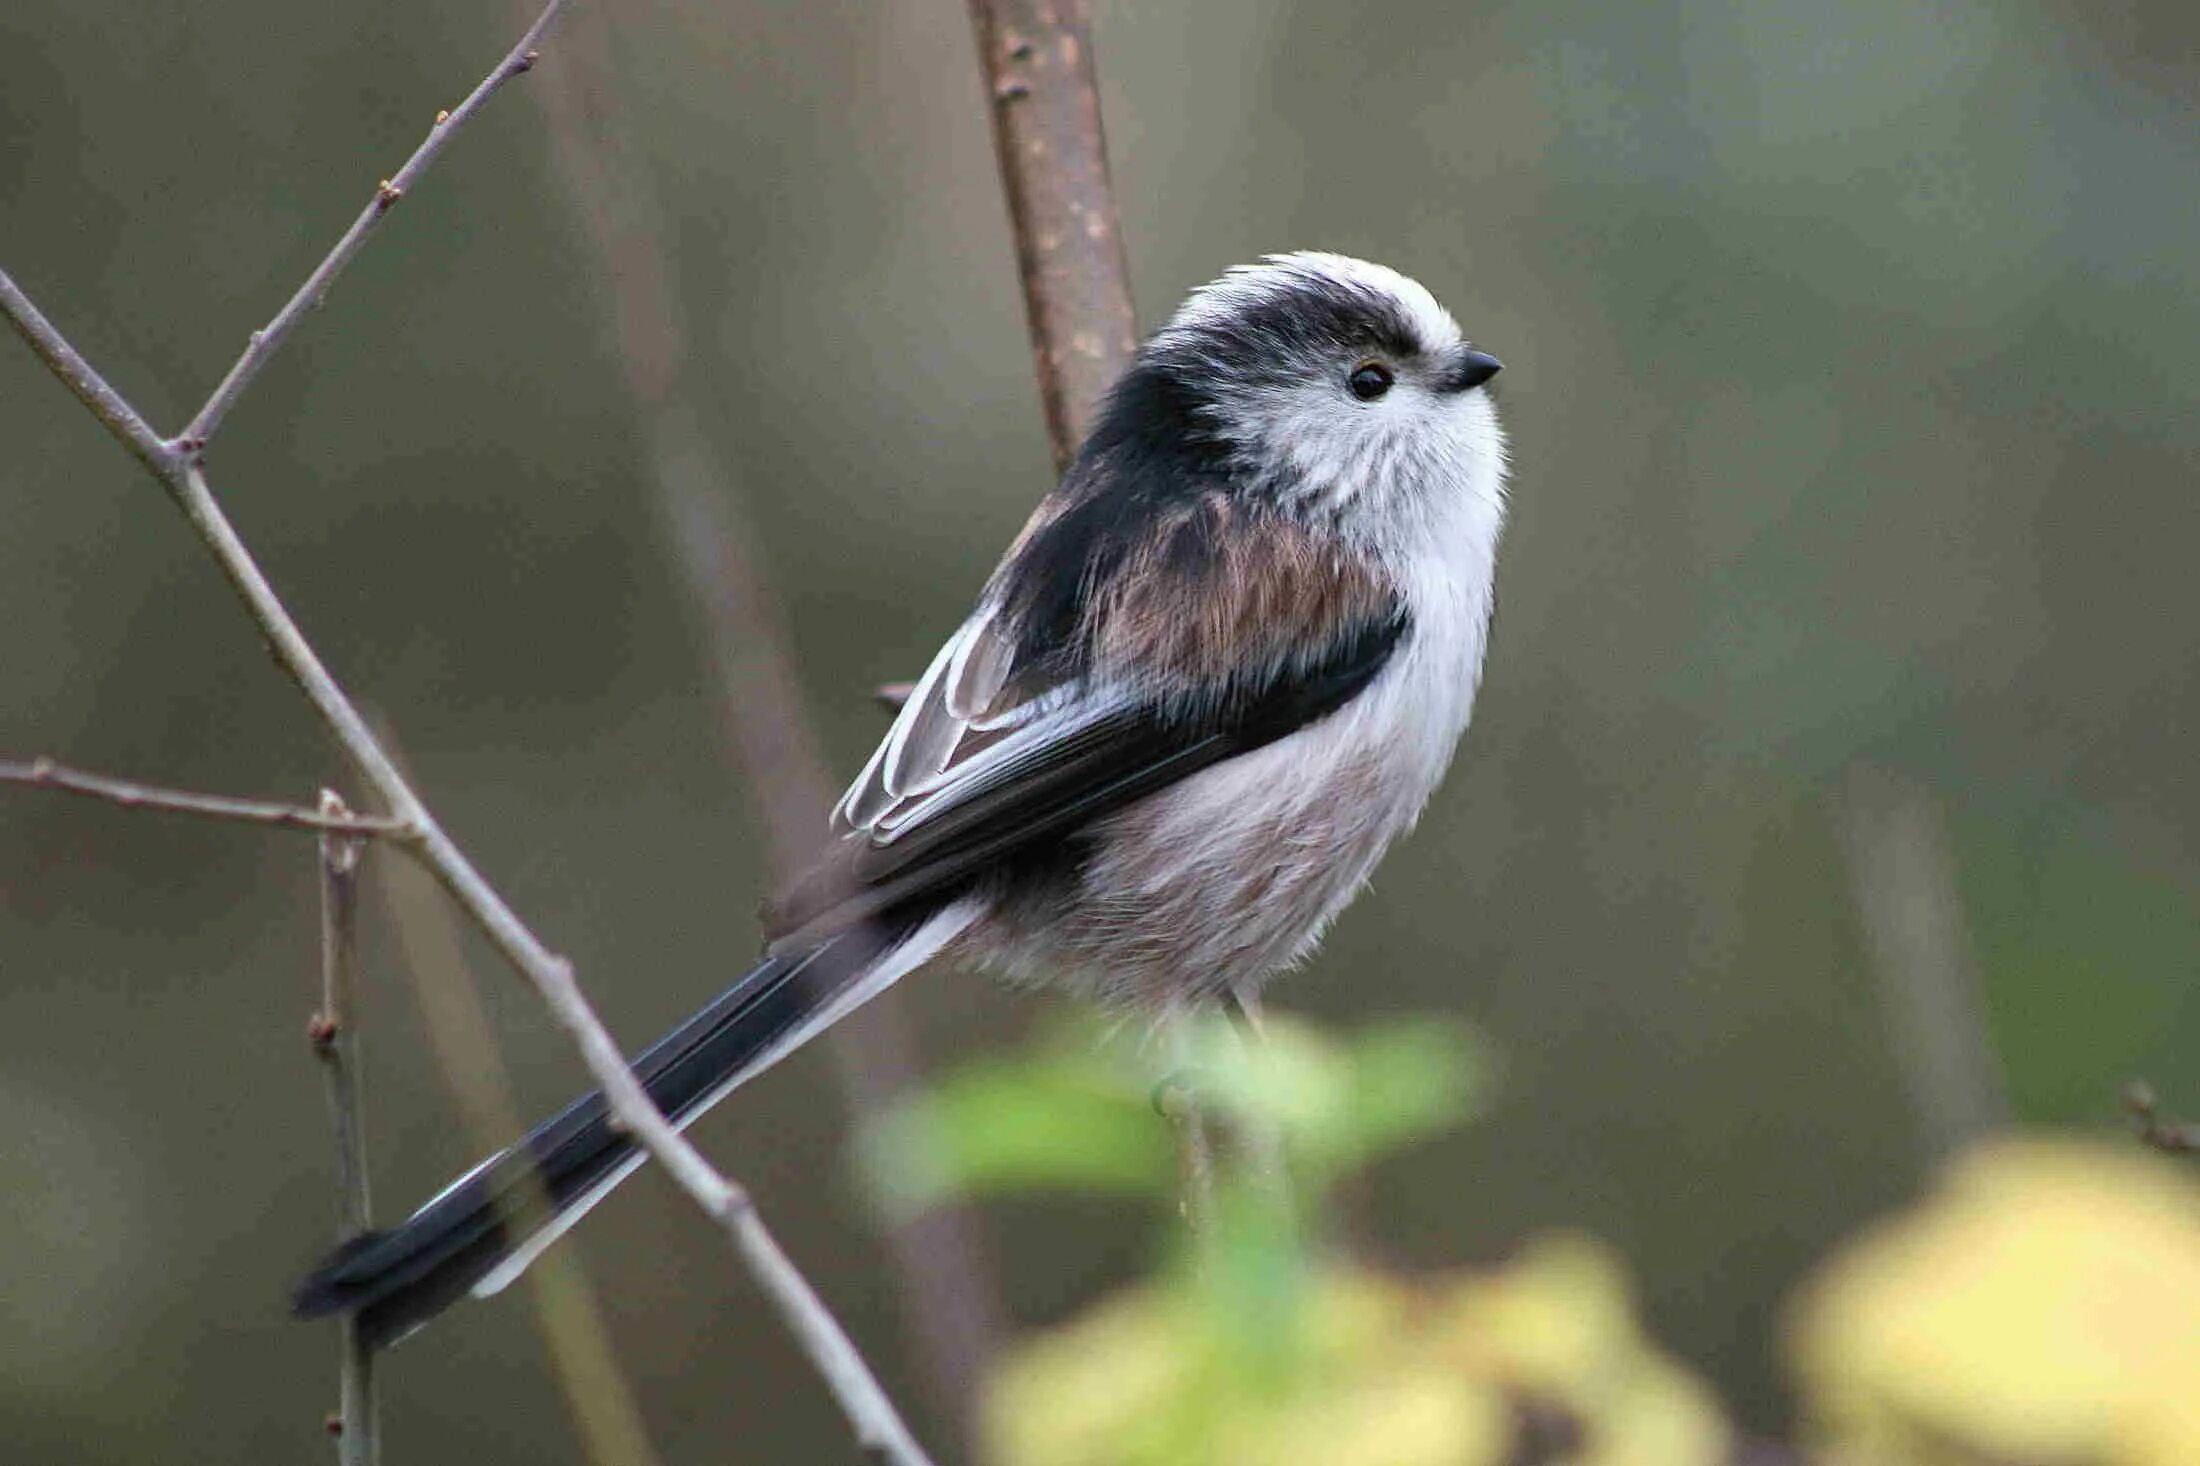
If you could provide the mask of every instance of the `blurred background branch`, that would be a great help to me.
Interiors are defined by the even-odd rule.
[[[768,876],[775,885],[804,870],[825,837],[835,789],[807,707],[783,619],[742,501],[741,480],[705,429],[695,401],[683,303],[662,249],[674,230],[652,187],[652,160],[634,144],[623,118],[610,16],[594,9],[576,18],[572,43],[555,54],[540,92],[560,173],[595,255],[624,376],[639,421],[650,509],[708,651],[728,770],[762,819]],[[1000,1329],[998,1301],[975,1218],[964,1208],[948,1207],[887,1225],[883,1236],[901,1288],[898,1312],[933,1397],[950,1404],[954,1429],[968,1440],[976,1392]],[[916,1080],[920,1065],[903,998],[889,990],[833,1029],[822,1044],[846,1113],[857,1120],[889,1103]]]
[[[1843,805],[1848,863],[1859,919],[1881,993],[1888,1037],[1917,1122],[1925,1161],[1935,1163],[2004,1121],[2007,1111],[1966,931],[1950,845],[1940,813],[1921,792],[1879,771],[1859,768],[1850,775]]]

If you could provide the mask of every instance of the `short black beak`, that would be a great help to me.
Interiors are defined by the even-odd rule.
[[[1460,348],[1446,383],[1451,390],[1466,390],[1482,386],[1493,378],[1502,370],[1503,364],[1494,356],[1469,346]]]

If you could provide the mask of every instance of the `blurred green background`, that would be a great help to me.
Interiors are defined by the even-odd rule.
[[[1481,1123],[1379,1170],[1358,1203],[1366,1249],[1403,1263],[1483,1258],[1557,1223],[1599,1232],[1631,1259],[1654,1330],[1760,1426],[1784,1418],[1771,1340],[1778,1301],[1826,1244],[1914,1188],[1936,1139],[1916,1107],[1865,905],[1879,801],[1924,813],[1950,922],[2016,1117],[2103,1127],[2132,1072],[2200,1108],[2200,868],[2190,729],[2199,723],[2200,10],[2180,1],[1248,3],[1100,0],[1097,46],[1113,160],[1143,319],[1228,265],[1274,249],[1344,249],[1416,274],[1497,354],[1519,471],[1489,678],[1454,777],[1316,962],[1275,996],[1318,1017],[1463,1014],[1503,1061]],[[389,719],[445,822],[639,1044],[708,995],[749,950],[764,857],[751,799],[723,760],[706,654],[655,523],[601,278],[523,82],[458,140],[229,423],[215,484],[338,676]],[[850,771],[884,726],[865,690],[920,669],[1050,476],[968,24],[959,4],[618,5],[616,100],[660,199],[710,433],[738,481],[833,758]],[[310,1459],[334,1372],[329,1331],[286,1321],[285,1291],[332,1225],[326,1117],[301,1034],[316,980],[311,842],[15,791],[0,793],[0,1433],[20,1460]],[[0,11],[0,261],[115,383],[172,430],[403,155],[518,32],[501,5],[31,2]],[[0,358],[0,757],[36,754],[188,786],[302,799],[345,773],[158,489],[12,341]],[[591,1219],[580,1240],[664,1460],[853,1460],[832,1406],[693,1210],[651,1175]],[[934,1440],[951,1441],[953,1408],[921,1385],[827,1063],[790,1062],[696,1132],[745,1181]],[[391,1460],[579,1460],[523,1301],[462,1308],[385,1371]],[[468,1160],[381,906],[370,907],[369,1128],[380,1213],[398,1215]],[[1051,1320],[1150,1261],[1148,1235],[1112,1206],[1017,1203],[983,1217],[1003,1296],[1017,1321]],[[1010,1040],[1047,1007],[941,972],[907,1002],[932,1064]],[[530,993],[475,954],[526,1104],[561,1101],[579,1068]]]

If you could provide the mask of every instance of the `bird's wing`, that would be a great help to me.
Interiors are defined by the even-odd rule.
[[[1293,552],[1248,567],[1230,537],[1179,518],[1157,521],[1162,546],[1145,548],[1105,596],[1094,594],[1066,633],[1035,639],[1017,616],[1013,576],[998,576],[986,599],[940,651],[834,815],[836,842],[821,865],[774,904],[771,930],[788,947],[922,898],[952,895],[1003,861],[1028,854],[1216,762],[1281,738],[1347,703],[1380,672],[1409,628],[1403,602],[1386,587],[1339,586],[1348,576],[1333,560]]]

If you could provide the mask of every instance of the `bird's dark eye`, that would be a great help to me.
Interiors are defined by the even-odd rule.
[[[1366,361],[1356,367],[1348,379],[1348,387],[1355,397],[1364,402],[1379,399],[1389,391],[1395,379],[1391,370],[1380,361]]]

